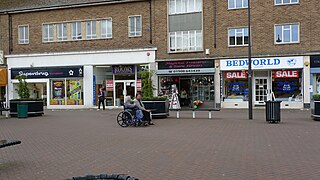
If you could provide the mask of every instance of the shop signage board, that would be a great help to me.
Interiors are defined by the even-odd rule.
[[[214,64],[214,60],[189,60],[185,61],[167,61],[159,62],[158,65],[158,69],[157,74],[159,75],[172,74],[197,74],[210,73],[214,73],[215,71]]]
[[[14,79],[18,76],[24,76],[28,79],[32,79],[51,78],[62,78],[79,77],[83,77],[84,73],[83,70],[83,66],[72,66],[68,67],[49,67],[29,68],[12,68],[11,71],[11,78]]]
[[[137,91],[141,91],[142,89],[142,84],[141,79],[138,79],[136,83],[136,89]]]
[[[248,75],[247,71],[235,71],[231,72],[225,72],[225,78],[228,79],[245,79],[249,76]]]
[[[106,90],[109,91],[113,91],[114,87],[113,86],[113,80],[106,80]]]
[[[316,56],[310,56],[310,67],[313,68],[319,68],[320,66],[320,55]]]
[[[114,74],[134,74],[135,72],[135,66],[133,65],[120,65],[116,66],[112,66],[113,75]]]
[[[295,70],[284,70],[282,71],[273,71],[273,77],[276,78],[299,78],[299,71]]]
[[[253,70],[266,69],[296,69],[303,68],[303,56],[295,56],[291,57],[277,57],[257,58],[252,58],[252,68]],[[220,68],[222,71],[231,70],[247,70],[248,68],[248,59],[227,59],[225,60],[221,60],[220,63]]]

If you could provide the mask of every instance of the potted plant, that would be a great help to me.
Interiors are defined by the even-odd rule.
[[[193,100],[193,104],[195,109],[199,108],[199,106],[203,104],[203,101],[199,100],[195,100],[194,102]]]
[[[312,96],[311,105],[311,112],[312,116],[315,120],[320,118],[320,94],[315,94]]]
[[[13,116],[17,116],[18,114],[18,104],[25,104],[27,107],[27,114],[28,116],[33,115],[40,115],[44,114],[43,101],[42,99],[34,99],[30,98],[30,93],[27,82],[25,81],[26,77],[24,76],[18,76],[17,78],[19,82],[18,85],[17,94],[18,92],[19,99],[14,99],[10,100],[10,115]]]
[[[152,116],[162,116],[166,117],[169,116],[169,102],[167,97],[154,97],[153,94],[154,88],[152,82],[153,71],[148,71],[144,70],[146,71],[140,71],[142,82],[142,90],[143,102],[145,106],[146,109],[148,109],[152,110]]]

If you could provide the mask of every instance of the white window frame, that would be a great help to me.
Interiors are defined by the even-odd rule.
[[[300,23],[286,23],[284,24],[275,24],[274,27],[274,42],[276,45],[287,44],[296,44],[300,43]],[[277,38],[276,27],[278,26],[282,26],[282,38],[281,36],[282,41],[283,41],[284,37],[284,31],[283,26],[288,26],[286,25],[290,25],[290,42],[281,42],[277,42],[277,40],[278,36]],[[298,41],[292,42],[292,25],[298,25]]]
[[[196,52],[203,51],[203,31],[201,30],[192,30],[190,31],[183,31],[169,32],[168,39],[168,52],[171,53],[190,52]],[[202,40],[201,44],[201,48],[196,45],[198,44],[197,39],[197,34],[199,34],[200,32]],[[181,44],[183,46],[179,47],[177,45],[177,39],[180,38],[182,39]],[[174,37],[174,47],[171,46],[171,37]],[[184,46],[185,43],[184,40],[187,40],[187,46]],[[195,43],[191,45],[191,41],[193,37],[193,41]],[[182,35],[187,34],[187,38],[186,38]],[[175,50],[172,50],[173,49]]]
[[[228,35],[228,46],[231,47],[237,47],[248,46],[248,44],[245,44],[245,29],[248,29],[249,31],[248,27],[231,27],[229,28],[228,29],[228,33],[227,31]],[[243,41],[241,45],[237,45],[237,28],[238,30],[241,29],[242,31],[242,39]],[[231,45],[230,42],[230,36],[229,31],[231,30],[234,29],[235,31],[235,45]]]
[[[97,39],[97,20],[87,20],[86,22],[85,20],[86,26],[86,39],[90,40],[91,39]],[[95,31],[93,34],[93,22],[95,22],[96,25],[95,28],[96,26]],[[88,23],[90,23],[90,29],[91,33],[89,35],[88,32],[89,32],[88,29]]]
[[[168,14],[170,15],[179,14],[194,13],[198,12],[202,12],[203,7],[203,3],[202,0],[168,0]],[[182,11],[183,7],[182,9],[183,6],[180,7],[180,10],[178,10],[177,3],[177,1],[186,2],[186,4],[184,4],[185,9],[183,10]],[[172,1],[173,3],[174,1],[174,8],[173,6],[174,11],[172,13],[171,11],[172,7],[170,6]],[[201,5],[200,9],[197,9],[197,1],[201,3]],[[193,9],[190,9],[190,1],[193,1]]]
[[[128,16],[128,36],[131,37],[140,37],[142,36],[142,29],[143,25],[142,20],[142,15],[130,15],[132,16]],[[139,17],[140,17],[140,28],[141,30],[139,31],[137,31],[136,18]],[[131,31],[131,23],[130,18],[134,18],[135,20],[134,19],[135,24],[133,28],[134,30],[135,31]],[[131,33],[134,33],[134,35],[131,35]]]
[[[274,0],[274,4],[277,5],[286,5],[299,4],[300,2],[300,0],[297,0],[297,2],[292,2],[292,0],[289,1],[291,2],[287,3],[282,2],[285,0],[281,0],[281,3],[277,3],[277,0]]]
[[[19,37],[18,40],[18,44],[29,44],[29,39],[30,39],[29,34],[30,36],[29,30],[29,26],[28,24],[26,25],[19,25],[18,28],[18,34],[19,32],[18,37]],[[20,33],[21,29],[19,28],[23,28],[23,32],[24,30],[23,35],[25,37],[21,37],[21,31]],[[28,38],[26,38],[26,34],[28,35],[27,36]],[[26,33],[26,29],[27,29],[27,33]]]
[[[71,22],[71,27],[72,31],[71,29],[72,36],[72,40],[82,40],[82,34],[83,36],[82,32],[83,34],[82,29],[82,21],[75,21]],[[80,31],[79,31],[78,26],[78,23],[80,23]],[[74,23],[76,28],[74,30],[74,25],[73,27]],[[74,35],[74,31],[75,33],[77,35]],[[80,32],[80,36],[79,33]]]
[[[68,24],[66,23],[57,23],[56,26],[56,31],[57,41],[67,41],[68,39]],[[62,28],[61,31],[62,34],[60,34],[60,28]]]
[[[42,36],[42,41],[45,42],[53,42],[54,40],[54,35],[53,33],[51,38],[50,35],[50,29],[53,31],[54,31],[54,24],[43,24],[42,27],[42,32],[43,30],[42,34],[43,38]],[[45,37],[44,35],[44,28],[47,28],[48,26],[48,34],[47,33]],[[51,25],[51,28],[49,28],[50,27]]]
[[[112,32],[113,34],[112,24],[112,18],[108,18],[100,20],[101,28],[101,39],[111,39],[113,35]],[[106,23],[106,32],[103,32],[102,20],[103,21],[107,22]],[[108,21],[110,21],[111,23],[111,32],[108,32]],[[108,36],[109,35],[111,36]]]
[[[238,9],[244,9],[248,8],[248,6],[244,6],[244,1],[245,1],[247,0],[242,0],[242,6],[240,7],[236,7],[236,0],[228,0],[228,8],[229,10]],[[235,7],[230,7],[229,2],[230,1],[234,1]]]

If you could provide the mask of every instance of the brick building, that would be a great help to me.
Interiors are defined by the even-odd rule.
[[[36,97],[42,96],[48,100],[47,105],[53,108],[68,107],[92,107],[97,89],[101,86],[108,86],[108,105],[119,105],[117,99],[122,99],[124,94],[132,95],[140,89],[138,70],[145,67],[156,71],[157,75],[154,80],[158,95],[169,94],[174,86],[180,91],[186,91],[187,95],[182,104],[186,106],[196,99],[204,101],[203,107],[220,106],[226,108],[241,107],[245,109],[248,105],[247,63],[248,39],[247,14],[247,0],[135,0],[105,1],[89,0],[57,1],[31,1],[17,3],[0,2],[0,7],[4,7],[0,14],[1,48],[4,52],[9,70],[9,80],[8,91],[9,99],[17,97],[14,91],[16,81],[13,76],[21,72],[30,74],[28,81],[34,90]],[[259,0],[251,2],[252,55],[254,75],[253,90],[254,104],[259,107],[274,94],[275,98],[283,101],[282,108],[297,108],[308,107],[310,103],[310,91],[320,93],[319,58],[320,51],[319,30],[319,5],[317,0],[280,0],[268,1]],[[37,73],[42,72],[43,68],[54,71],[58,69],[72,71],[76,69],[83,71],[77,78],[66,75],[62,77],[42,78]],[[80,92],[77,85],[82,84]],[[71,98],[70,91],[75,93]]]
[[[16,91],[17,85],[16,75],[25,75],[29,84],[32,98],[45,98],[48,108],[76,108],[91,107],[95,105],[99,88],[105,86],[106,90],[107,105],[112,106],[119,105],[124,96],[129,95],[134,96],[136,92],[141,90],[141,83],[140,76],[137,72],[142,69],[155,69],[155,54],[156,48],[152,46],[150,11],[150,2],[143,0],[95,1],[72,0],[59,4],[55,4],[62,1],[43,1],[39,4],[35,1],[29,1],[29,5],[23,3],[22,7],[13,7],[7,11],[2,11],[0,18],[2,26],[2,47],[4,51],[9,71],[8,99],[18,98]]]

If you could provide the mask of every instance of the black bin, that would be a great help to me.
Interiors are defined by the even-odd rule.
[[[265,102],[266,104],[265,110],[266,112],[266,121],[270,123],[279,123],[281,119],[281,115],[280,106],[282,101],[267,101]]]

